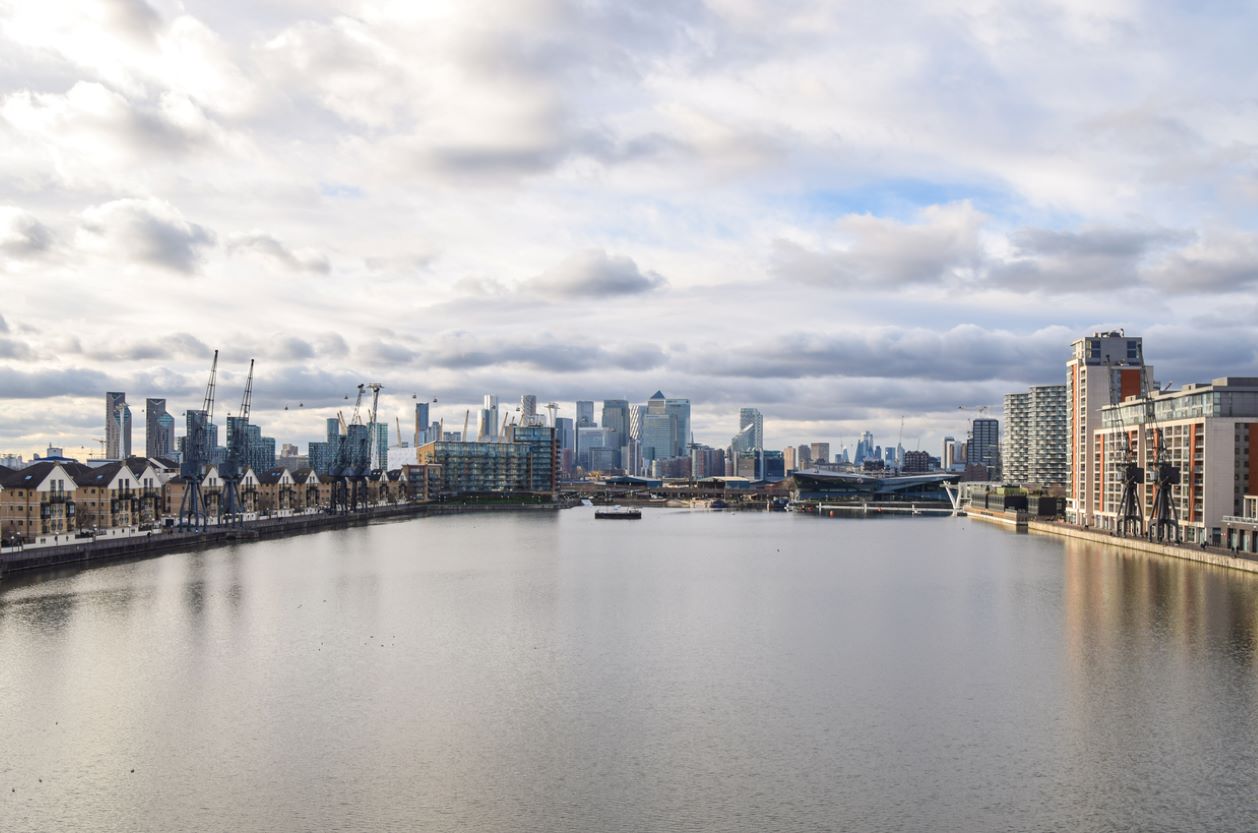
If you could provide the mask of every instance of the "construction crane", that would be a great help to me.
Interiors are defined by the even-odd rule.
[[[461,436],[461,440],[465,442],[467,441],[467,436],[468,428],[470,417],[470,409],[465,411],[465,419],[463,427],[463,432]]]
[[[181,474],[185,486],[178,517],[178,525],[180,529],[204,531],[208,525],[207,497],[202,493],[201,482],[211,458],[209,426],[212,420],[215,395],[218,350],[214,350],[209,379],[204,396],[202,409],[189,415],[189,432],[186,438],[183,459],[181,463]]]
[[[223,498],[219,506],[220,523],[225,515],[229,524],[238,525],[243,523],[244,508],[240,500],[239,485],[249,464],[249,432],[248,428],[251,406],[254,360],[251,359],[250,365],[238,415],[234,420],[229,416],[228,441],[229,445],[227,461],[221,472],[223,481]]]
[[[957,410],[972,411],[981,414],[985,414],[991,407],[987,405],[968,406],[966,405],[959,405]]]
[[[341,429],[333,462],[329,472],[332,484],[330,509],[335,513],[348,513],[351,507],[350,480],[354,473],[355,456],[352,447],[352,441],[357,432],[350,431],[351,427],[360,423],[359,413],[365,386],[360,383],[350,421],[347,425],[343,412],[338,411],[338,418]]]

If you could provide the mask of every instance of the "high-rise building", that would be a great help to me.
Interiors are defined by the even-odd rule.
[[[131,424],[131,413],[126,401],[126,392],[106,392],[105,397],[106,419],[106,444],[105,455],[107,459],[114,460],[124,459],[131,455],[132,439]]]
[[[426,402],[417,402],[415,406],[415,417],[413,442],[416,447],[427,442],[436,439],[435,434],[432,435],[430,440],[430,403]]]
[[[604,400],[602,411],[601,424],[603,428],[608,429],[614,432],[613,445],[619,453],[630,437],[630,406],[628,400],[618,399]]]
[[[578,450],[577,465],[588,471],[604,471],[618,467],[618,451],[616,433],[614,429],[597,426],[580,426],[576,429]],[[591,454],[596,450],[600,450],[596,461]]]
[[[811,446],[807,445],[801,445],[797,447],[797,464],[800,469],[807,469],[813,462],[811,450]]]
[[[1094,477],[1093,431],[1100,427],[1101,408],[1118,403],[1129,397],[1146,395],[1153,390],[1152,380],[1153,368],[1144,364],[1142,338],[1128,337],[1121,331],[1095,332],[1091,337],[1078,339],[1072,343],[1072,357],[1066,364],[1069,475],[1067,485],[1067,519],[1076,523],[1092,523],[1093,485],[1100,482]]]
[[[700,479],[708,477],[719,477],[725,475],[725,455],[722,449],[712,448],[704,445],[692,444],[689,449],[691,461],[691,476],[696,479]]]
[[[1000,441],[999,420],[992,418],[977,418],[973,420],[967,452],[968,465],[981,465],[987,468],[987,479],[995,480],[1000,478]]]
[[[1001,463],[1003,480],[1008,483],[1049,485],[1065,483],[1068,477],[1067,454],[1068,411],[1066,385],[1043,385],[1032,387],[1028,392],[1008,394],[1004,397],[1005,432],[1002,441]]]
[[[760,411],[754,408],[742,408],[739,412],[739,432],[735,439],[741,441],[736,444],[736,451],[764,449],[763,428],[763,417]]]
[[[166,411],[166,400],[162,398],[147,398],[145,408],[145,426],[146,456],[168,458],[173,454],[175,445],[174,418]]]
[[[520,416],[519,423],[522,425],[538,425],[542,424],[537,412],[537,395],[525,394],[521,396],[520,405]]]
[[[594,402],[591,400],[578,400],[576,403],[576,426],[591,426],[596,424],[594,420]]]
[[[676,420],[671,414],[649,411],[643,416],[642,427],[641,450],[642,460],[646,463],[658,459],[666,459],[673,456],[672,451],[676,443]]]
[[[813,461],[827,464],[831,462],[830,453],[830,444],[827,442],[815,442],[810,444],[810,455]]]
[[[691,432],[691,404],[689,399],[677,398],[666,399],[666,412],[675,418],[676,426],[676,442],[673,449],[673,457],[681,457],[686,455],[686,448],[694,441]]]
[[[871,432],[866,431],[862,435],[858,443],[853,461],[856,466],[861,466],[866,458],[879,456],[874,453],[874,446],[873,437]]]
[[[479,412],[478,425],[478,437],[480,441],[493,441],[497,439],[501,431],[499,407],[499,397],[495,395],[485,394],[483,398],[483,404]]]
[[[787,472],[794,471],[797,467],[796,463],[797,457],[797,449],[793,446],[787,446],[783,451],[784,467]]]
[[[950,470],[952,466],[959,462],[957,459],[957,443],[955,438],[951,436],[946,436],[943,440],[943,446],[941,456],[942,469],[946,471]]]

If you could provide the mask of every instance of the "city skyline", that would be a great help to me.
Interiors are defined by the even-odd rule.
[[[666,391],[691,398],[695,439],[722,446],[744,406],[763,411],[768,445],[829,441],[837,450],[864,432],[917,439],[927,451],[963,429],[956,405],[998,405],[1006,392],[1062,382],[1061,364],[1079,334],[1123,328],[1155,343],[1159,376],[1179,383],[1254,372],[1258,338],[1250,326],[1258,267],[1251,47],[1252,9],[1148,10],[1139,4],[1025,4],[1014,10],[910,6],[858,12],[836,4],[800,3],[784,9],[725,3],[634,10],[538,1],[495,7],[386,4],[155,3],[10,4],[0,16],[0,139],[0,278],[6,290],[0,333],[0,450],[94,447],[104,390],[169,400],[175,420],[199,404],[212,348],[223,350],[223,387],[239,391],[249,357],[260,361],[255,419],[278,438],[306,443],[360,381],[384,382],[383,414],[408,415],[411,395],[440,399],[433,413],[460,418],[487,390],[565,403]]]

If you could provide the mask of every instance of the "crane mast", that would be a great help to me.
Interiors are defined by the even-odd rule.
[[[214,350],[209,379],[203,401],[202,409],[189,414],[189,430],[186,438],[181,470],[185,488],[181,501],[178,519],[178,528],[188,530],[205,530],[208,524],[207,498],[202,491],[201,484],[212,456],[209,428],[212,418],[215,393],[218,350]]]
[[[237,417],[232,421],[229,436],[229,450],[227,464],[223,473],[223,499],[219,506],[220,522],[225,515],[229,524],[242,525],[245,508],[242,504],[239,485],[249,465],[249,419],[251,408],[252,388],[255,360],[251,359],[240,407]]]

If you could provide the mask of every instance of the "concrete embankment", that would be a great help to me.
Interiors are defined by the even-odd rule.
[[[71,567],[86,567],[114,560],[139,558],[258,540],[272,539],[365,525],[384,521],[479,512],[524,511],[549,511],[563,508],[566,504],[406,504],[374,508],[346,515],[306,514],[255,520],[236,527],[212,526],[205,532],[155,531],[147,535],[115,538],[77,539],[64,545],[38,548],[0,553],[0,578],[10,573]]]
[[[1089,541],[1101,545],[1186,560],[1258,574],[1258,561],[1230,555],[1211,548],[1202,549],[1198,546],[1166,544],[1138,538],[1125,538],[1060,522],[1028,520],[1023,513],[1021,518],[1006,513],[980,509],[967,509],[968,516],[983,521],[1003,525],[1018,531],[1067,537]]]

